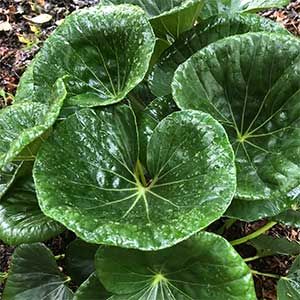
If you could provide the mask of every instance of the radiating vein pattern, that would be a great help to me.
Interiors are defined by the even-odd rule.
[[[280,206],[282,210],[287,208],[291,200],[286,195],[300,183],[300,119],[299,110],[300,88],[300,77],[299,42],[292,37],[277,34],[249,33],[243,35],[231,37],[215,43],[198,52],[176,71],[173,83],[173,92],[176,102],[181,109],[195,109],[207,112],[219,120],[226,129],[234,149],[236,157],[238,184],[236,197],[245,200],[260,200],[281,201]],[[279,211],[269,210],[271,215]]]
[[[148,249],[164,248],[186,238],[215,220],[228,208],[234,194],[236,183],[234,162],[232,149],[222,126],[207,114],[195,111],[175,112],[161,121],[153,131],[147,147],[140,147],[138,130],[134,113],[128,106],[121,105],[111,108],[93,110],[85,109],[70,117],[60,125],[40,151],[35,165],[34,174],[39,202],[44,213],[73,230],[82,238],[88,241],[135,248]],[[139,156],[146,157],[144,164],[140,162]]]
[[[97,274],[105,288],[113,294],[116,300],[184,300],[212,300],[223,298],[227,300],[252,300],[256,299],[250,270],[228,242],[222,238],[213,234],[202,232],[192,238],[174,247],[156,252],[146,252],[108,247],[99,249],[96,255],[95,262]]]
[[[34,100],[38,102],[47,102],[46,92],[57,78],[64,77],[68,92],[68,101],[65,105],[94,106],[105,105],[121,101],[143,78],[146,73],[155,42],[155,38],[151,26],[142,10],[136,6],[128,5],[96,7],[81,10],[70,15],[65,21],[47,40],[40,52],[35,59],[30,74],[25,74],[21,81],[21,91],[18,92],[17,101],[22,100],[22,96],[27,97],[28,93],[27,89],[32,89]],[[32,77],[27,84],[28,77]]]

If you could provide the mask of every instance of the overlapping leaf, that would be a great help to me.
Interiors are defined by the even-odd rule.
[[[114,298],[111,294],[106,291],[102,285],[97,277],[96,273],[93,273],[77,290],[74,296],[74,300],[113,300]]]
[[[39,153],[34,170],[34,176],[37,187],[39,203],[44,213],[62,223],[84,240],[93,243],[100,243],[148,250],[165,248],[185,239],[221,216],[230,203],[235,191],[236,180],[232,149],[222,126],[207,114],[194,111],[175,112],[159,123],[154,130],[147,148],[147,164],[142,166],[139,160],[139,145],[138,130],[134,114],[128,106],[118,106],[102,110],[82,110],[64,121],[43,146]]]
[[[202,19],[208,18],[208,17],[222,13],[226,13],[227,14],[239,12],[239,13],[244,12],[255,12],[268,9],[268,8],[281,7],[289,4],[289,0],[205,0],[204,5],[201,16]]]
[[[229,14],[231,15],[222,15],[214,16],[206,20],[201,22],[190,30],[184,33],[177,39],[173,45],[164,52],[158,63],[154,68],[149,77],[149,82],[152,91],[157,97],[171,94],[171,84],[176,68],[182,63],[199,50],[216,41],[229,36],[250,32],[267,31],[271,32],[288,33],[283,27],[276,23],[261,17],[254,15]]]
[[[277,288],[278,300],[299,300],[300,298],[300,292],[299,288],[300,284],[300,256],[298,256],[292,266],[287,277],[284,277],[279,280]]]
[[[146,158],[147,146],[150,140],[154,130],[157,125],[166,117],[170,114],[178,110],[174,101],[171,96],[161,97],[157,98],[150,103],[141,113],[138,121],[139,125],[139,129],[140,147],[141,147],[140,152],[140,160],[144,163],[146,162]]]
[[[55,122],[59,115],[64,100],[66,96],[66,92],[64,84],[62,80],[58,79],[51,91],[50,97],[51,101],[48,105],[40,103],[30,102],[18,103],[1,110],[0,113],[0,168],[3,168],[5,165],[13,160],[33,160],[34,158],[31,148],[32,144],[35,140],[40,139],[39,143],[42,143],[42,136]],[[33,149],[37,147],[37,145],[33,145]]]
[[[300,143],[299,102],[300,80],[299,41],[295,38],[283,35],[268,33],[249,33],[243,35],[226,38],[211,45],[198,52],[177,69],[172,86],[175,100],[180,109],[197,109],[209,113],[221,122],[226,129],[235,151],[238,183],[236,197],[227,214],[234,217],[249,220],[275,215],[291,207],[295,201],[293,190],[299,186],[300,178]]]
[[[66,268],[69,275],[71,276],[72,280],[78,284],[80,284],[84,281],[95,271],[94,262],[94,257],[99,245],[89,244],[82,241],[78,239],[76,239],[68,245],[66,252]]]
[[[106,4],[115,4],[128,3],[140,6],[147,14],[155,31],[158,36],[176,38],[181,33],[191,28],[194,24],[202,8],[204,0],[135,0],[104,0],[103,3]]]
[[[156,252],[145,252],[118,248],[104,247],[99,249],[96,255],[96,266],[97,274],[106,289],[114,294],[113,300],[122,300],[129,299],[133,300],[144,299],[162,300],[167,299],[180,299],[184,300],[193,299],[209,300],[216,299],[237,300],[235,299],[252,300],[256,299],[252,278],[249,268],[228,242],[221,237],[207,232],[201,232],[196,236],[172,248]]]
[[[49,89],[58,78],[63,77],[68,91],[68,99],[66,105],[89,106],[107,105],[121,101],[143,78],[147,70],[155,43],[155,38],[151,26],[143,12],[140,8],[129,5],[95,7],[78,11],[67,17],[65,21],[47,40],[35,59],[33,64],[22,78],[16,98],[17,102],[29,98],[33,101],[40,102],[48,102],[47,94]]]
[[[12,245],[37,242],[46,240],[55,236],[62,232],[64,228],[62,225],[44,215],[40,209],[37,201],[33,182],[31,176],[27,174],[27,176],[19,178],[8,191],[0,201],[0,239],[6,243]]]
[[[29,245],[25,244],[18,247],[14,252],[3,296],[3,300],[31,300],[35,299],[56,300],[73,300],[73,293],[66,285],[67,280],[65,277],[59,270],[51,251],[42,244],[38,243]]]

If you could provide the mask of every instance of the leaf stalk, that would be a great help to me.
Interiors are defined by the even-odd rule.
[[[241,244],[248,242],[248,241],[253,239],[259,236],[267,231],[277,224],[277,222],[274,222],[272,221],[268,223],[254,232],[246,236],[239,239],[234,240],[230,242],[232,246],[240,245]]]

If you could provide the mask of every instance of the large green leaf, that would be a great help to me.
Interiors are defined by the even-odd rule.
[[[15,250],[10,267],[8,277],[4,291],[3,300],[33,300],[37,299],[50,300],[73,300],[73,292],[65,285],[68,280],[59,270],[51,251],[42,244],[37,243],[32,245],[25,244],[20,246]]]
[[[41,103],[27,102],[12,105],[0,111],[0,168],[2,168],[8,163],[13,160],[34,159],[29,146],[21,156],[17,157],[23,150],[37,139],[42,140],[42,136],[54,123],[59,115],[64,100],[66,96],[66,92],[64,84],[62,80],[58,79],[55,84],[50,95],[51,103],[50,101],[49,106]]]
[[[292,206],[295,201],[294,189],[298,187],[300,182],[300,123],[299,104],[300,82],[299,40],[289,36],[271,33],[249,33],[227,38],[212,44],[195,54],[177,69],[172,85],[174,98],[178,106],[182,109],[197,109],[209,113],[222,123],[228,134],[235,151],[237,171],[237,189],[236,198],[227,214],[232,217],[250,220],[278,214]]]
[[[27,175],[26,177],[22,177],[18,179],[0,201],[0,239],[8,244],[13,245],[24,243],[31,243],[46,240],[55,236],[62,232],[64,228],[62,225],[44,215],[40,209],[37,202],[34,185],[31,176]]]
[[[290,0],[205,0],[204,5],[201,16],[202,20],[211,16],[223,13],[250,12],[256,12],[270,8],[277,7],[282,7],[289,4]]]
[[[116,295],[112,299],[129,299],[133,300],[146,299],[161,300],[165,299],[198,300],[217,300],[221,299],[232,300],[252,300],[256,299],[251,273],[249,269],[243,260],[227,241],[221,237],[207,232],[201,232],[196,236],[172,248],[154,252],[146,252],[108,247],[100,248],[96,255],[96,271],[98,276],[106,289]]]
[[[34,176],[37,187],[39,203],[44,213],[62,223],[87,242],[114,245],[148,250],[164,248],[180,242],[220,217],[229,205],[234,194],[236,183],[233,153],[223,127],[207,114],[194,111],[175,112],[166,118],[155,128],[147,147],[147,164],[143,167],[139,161],[139,145],[138,130],[134,114],[128,106],[116,106],[102,110],[83,110],[70,117],[60,125],[51,137],[46,141],[38,155],[34,170]]]
[[[182,34],[178,40],[176,40],[174,44],[164,52],[158,64],[156,65],[148,78],[152,92],[157,96],[162,96],[171,94],[171,84],[176,68],[199,50],[212,43],[225,37],[250,32],[267,31],[285,33],[289,33],[284,28],[277,23],[255,15],[246,15],[234,14],[232,15],[222,15],[214,16],[206,20],[202,21],[196,26],[189,31]]]
[[[279,238],[266,235],[262,235],[250,241],[249,242],[250,245],[254,247],[258,251],[256,255],[260,257],[276,255],[278,254],[283,255],[291,255],[293,256],[300,255],[300,243],[296,241],[291,241],[285,238]]]
[[[284,277],[279,280],[277,288],[278,300],[299,300],[300,298],[300,256],[298,256],[292,266],[287,277]]]
[[[78,239],[76,239],[69,244],[66,251],[66,268],[68,273],[71,277],[73,281],[80,285],[84,281],[95,271],[94,262],[94,257],[96,252],[100,245],[90,244],[86,243]]]
[[[48,102],[47,94],[51,86],[57,78],[64,77],[68,93],[68,97],[66,105],[91,106],[107,105],[121,101],[143,78],[147,70],[155,44],[155,38],[151,26],[143,12],[140,8],[129,5],[95,7],[78,11],[70,15],[60,27],[48,38],[43,47],[37,55],[31,68],[22,78],[17,95],[16,101],[28,99],[28,94],[31,94],[30,100],[38,102]]]
[[[168,37],[174,38],[178,37],[180,33],[189,29],[193,26],[203,6],[204,0],[155,0],[151,1],[147,0],[103,0],[102,2],[105,4],[115,4],[128,3],[140,6],[147,14],[155,31],[158,36],[165,37],[170,38]]]
[[[74,300],[112,300],[114,299],[104,288],[97,277],[96,273],[91,274],[88,279],[79,287],[74,296]]]

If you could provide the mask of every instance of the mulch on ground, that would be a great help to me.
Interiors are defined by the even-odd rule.
[[[73,11],[85,7],[94,5],[100,1],[98,0],[12,0],[1,0],[0,5],[0,108],[5,106],[11,103],[20,77],[34,56],[40,48],[43,42],[49,35],[61,22],[65,17]],[[296,36],[300,36],[300,0],[292,1],[285,9],[275,9],[266,11],[260,14],[265,17],[280,23]],[[293,259],[285,256],[273,256],[254,261],[250,263],[251,268],[267,273],[272,273],[282,275],[286,275]],[[270,300],[276,300],[276,280],[264,277],[255,277],[256,288],[259,299]],[[251,223],[246,223],[237,221],[225,234],[229,240],[232,240],[248,234],[263,225],[263,221]],[[67,243],[73,239],[73,235],[67,232],[60,236],[45,243],[56,255],[64,253]],[[273,236],[285,237],[291,240],[300,240],[300,231],[290,228],[277,225],[267,233]],[[14,248],[6,245],[0,241],[0,272],[7,272],[9,264]],[[250,257],[255,255],[255,249],[246,246],[237,248],[243,257]],[[3,285],[0,284],[0,300],[2,293]],[[59,265],[64,269],[64,263],[62,260]],[[34,17],[44,15],[40,20]]]

